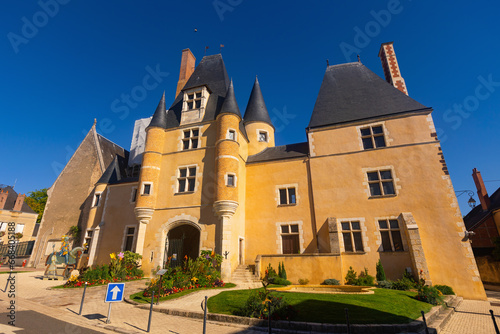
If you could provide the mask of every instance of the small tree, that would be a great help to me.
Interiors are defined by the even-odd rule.
[[[386,277],[384,269],[380,259],[379,260],[376,265],[376,279],[378,282],[385,281],[386,279]]]
[[[279,276],[282,278],[286,280],[287,279],[287,275],[286,270],[284,264],[284,262],[282,262],[282,276]]]
[[[355,285],[357,281],[357,274],[353,269],[351,265],[345,277],[345,283],[349,285]]]
[[[278,266],[278,277],[282,278],[282,270],[281,261]]]

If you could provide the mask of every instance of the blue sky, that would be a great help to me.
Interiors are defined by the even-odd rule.
[[[500,70],[499,20],[500,3],[492,1],[455,1],[452,5],[426,1],[351,1],[313,0],[308,2],[231,0],[201,1],[97,1],[59,0],[23,1],[7,0],[0,15],[0,74],[2,134],[0,142],[4,157],[0,172],[0,183],[12,185],[17,179],[16,190],[23,193],[52,185],[59,172],[97,118],[99,132],[124,148],[129,149],[135,119],[150,117],[165,89],[168,103],[173,101],[179,70],[181,49],[190,48],[199,62],[207,45],[207,54],[219,53],[219,45],[223,44],[222,54],[229,74],[233,79],[240,110],[245,109],[254,79],[258,75],[266,103],[277,129],[277,145],[306,141],[305,132],[326,66],[326,58],[332,64],[355,61],[358,53],[363,63],[378,75],[383,76],[378,53],[381,42],[393,41],[401,70],[411,97],[434,109],[433,115],[455,190],[475,189],[471,176],[471,168],[478,167],[486,181],[499,180]],[[467,194],[459,197],[463,215],[468,212]],[[499,181],[485,182],[490,194],[500,186]],[[150,72],[156,72],[156,79],[144,84],[143,79]],[[128,106],[123,100],[130,96]]]

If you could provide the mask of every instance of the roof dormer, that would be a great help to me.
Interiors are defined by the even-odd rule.
[[[190,124],[195,123],[201,122],[205,116],[205,112],[207,103],[210,93],[206,86],[198,87],[187,89],[183,92],[183,99],[181,119],[180,125]]]

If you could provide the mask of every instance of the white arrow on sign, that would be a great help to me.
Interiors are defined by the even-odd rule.
[[[116,286],[111,290],[112,296],[112,300],[118,299],[117,298],[117,294],[122,291],[121,290],[118,286]]]

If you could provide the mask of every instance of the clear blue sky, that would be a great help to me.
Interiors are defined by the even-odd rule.
[[[152,115],[164,89],[169,103],[173,101],[179,70],[181,49],[190,48],[199,61],[203,56],[205,46],[209,46],[207,54],[219,53],[219,45],[223,44],[222,54],[229,74],[234,80],[236,95],[241,111],[245,109],[255,75],[259,78],[268,109],[278,130],[277,145],[306,141],[305,132],[325,70],[327,58],[333,64],[355,61],[358,52],[363,63],[376,73],[383,77],[378,52],[381,43],[394,40],[397,57],[411,97],[434,109],[433,115],[455,190],[475,189],[471,176],[471,168],[478,167],[485,180],[499,180],[500,70],[500,26],[498,22],[500,3],[495,1],[458,1],[448,4],[432,1],[349,1],[315,0],[305,2],[232,0],[202,1],[96,1],[58,0],[24,1],[5,0],[0,15],[1,56],[0,103],[2,130],[0,145],[4,157],[0,170],[0,183],[12,185],[17,178],[16,190],[22,193],[52,185],[59,171],[97,118],[99,133],[129,150],[134,120]],[[145,90],[143,80],[149,71],[159,71],[157,82],[149,81]],[[467,194],[459,197],[463,215],[468,212]],[[489,193],[500,187],[500,182],[486,182]],[[135,94],[127,106],[120,100],[131,93]]]

